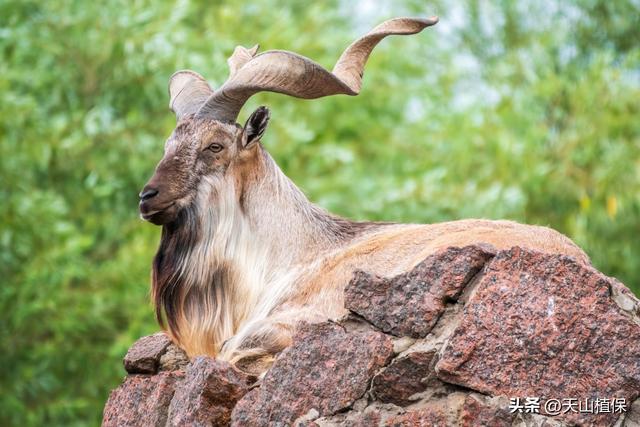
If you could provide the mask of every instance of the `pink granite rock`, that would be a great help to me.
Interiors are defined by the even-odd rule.
[[[571,258],[515,248],[495,254],[490,248],[474,246],[445,249],[426,259],[409,273],[385,280],[359,272],[346,290],[347,307],[355,312],[339,321],[303,325],[295,336],[293,345],[281,353],[259,384],[252,384],[254,378],[223,362],[204,357],[191,361],[161,334],[139,340],[128,353],[125,365],[129,371],[157,373],[153,375],[131,375],[111,395],[104,412],[104,426],[205,425],[331,427],[382,426],[519,426],[544,427],[636,425],[640,408],[640,302],[624,285]],[[631,412],[579,413],[567,407],[557,416],[544,408],[547,401],[573,399],[626,399]],[[509,398],[540,397],[539,414],[510,413]]]
[[[478,246],[468,246],[461,248],[452,247],[440,251],[428,257],[409,272],[390,278],[376,277],[362,271],[357,271],[345,290],[345,307],[363,317],[372,324],[385,332],[397,336],[424,337],[429,333],[444,310],[447,302],[455,300],[467,284],[482,268],[487,261],[493,256],[494,252],[490,247]]]
[[[424,391],[428,385],[429,377],[434,373],[430,366],[436,351],[426,352],[416,351],[396,358],[387,367],[374,377],[372,384],[372,391],[375,397],[379,400],[386,403],[393,403],[397,405],[404,406],[409,404],[419,399],[411,397],[418,393]]]
[[[347,407],[364,395],[374,374],[386,363],[392,354],[392,344],[390,339],[383,334],[374,331],[348,332],[341,326],[334,323],[327,322],[318,324],[305,324],[294,337],[293,345],[281,353],[264,378],[260,387],[247,394],[237,405],[232,415],[232,425],[238,426],[289,425],[295,420],[312,411],[316,411],[321,416],[330,415]]]
[[[167,415],[169,403],[173,397],[176,383],[185,375],[182,371],[172,371],[150,376],[144,375],[129,375],[118,388],[111,392],[103,413],[102,427],[143,426],[153,426],[164,427],[167,421]]]
[[[123,361],[125,369],[128,373],[143,373],[152,374],[158,372],[161,357],[165,352],[171,343],[170,339],[164,333],[160,332],[152,335],[143,337],[137,340],[129,349]]]
[[[436,367],[439,378],[486,394],[513,397],[541,397],[541,414],[548,399],[623,398],[629,403],[640,395],[640,324],[637,317],[622,309],[612,298],[612,290],[619,284],[592,268],[578,263],[570,257],[550,255],[515,248],[497,255],[488,266],[475,292],[465,307],[461,321],[444,349]],[[579,423],[598,425],[611,425],[620,417],[620,413],[589,414],[570,411],[553,418]]]
[[[196,358],[186,369],[184,380],[177,387],[169,408],[168,418],[171,426],[227,426],[230,421],[231,413],[238,400],[248,392],[250,384],[256,379],[241,372],[228,363],[203,356]]]
[[[509,412],[508,407],[496,407],[491,405],[487,405],[470,395],[468,395],[464,402],[458,424],[462,427],[511,427],[517,414]]]

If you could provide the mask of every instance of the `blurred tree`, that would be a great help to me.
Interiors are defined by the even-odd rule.
[[[330,67],[349,42],[384,18],[406,14],[425,15],[424,1],[321,2],[257,0],[241,7],[235,2],[104,2],[6,0],[0,3],[0,258],[0,425],[96,425],[105,400],[124,374],[119,359],[136,337],[157,329],[148,300],[148,274],[160,230],[137,219],[137,194],[162,153],[162,143],[175,124],[167,108],[166,79],[178,68],[195,68],[218,87],[227,75],[225,59],[237,44],[294,50]],[[310,102],[261,93],[245,108],[245,113],[260,104],[270,104],[274,120],[264,142],[288,175],[316,201],[330,210],[354,218],[431,222],[468,217],[506,218],[551,226],[569,235],[592,256],[595,266],[640,292],[640,104],[640,26],[637,1],[469,1],[455,6],[440,0],[427,7],[426,14],[440,13],[441,23],[416,37],[388,39],[376,50],[367,69],[363,93],[356,98],[336,97]]]

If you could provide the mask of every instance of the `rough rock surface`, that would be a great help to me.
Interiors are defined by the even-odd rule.
[[[447,419],[443,411],[437,408],[425,408],[418,410],[412,411],[402,414],[390,417],[384,423],[384,427],[390,427],[435,426],[447,426]]]
[[[147,374],[130,374],[119,388],[113,391],[105,407],[103,426],[162,426],[203,425],[332,427],[341,426],[547,426],[640,426],[640,302],[623,284],[569,257],[543,254],[518,248],[496,253],[486,246],[445,249],[429,257],[407,273],[386,279],[358,271],[345,290],[346,305],[353,313],[338,321],[300,325],[292,346],[281,353],[260,381],[225,363],[201,356],[189,362],[185,355],[160,333],[137,342],[127,355],[127,371]],[[562,409],[553,413],[546,402],[560,401]],[[626,413],[612,403],[617,398],[624,402]],[[519,398],[520,407],[512,405]]]
[[[373,378],[372,387],[372,391],[376,398],[382,402],[405,406],[420,398],[412,397],[423,391],[429,386],[428,382],[430,375],[434,370],[429,367],[435,355],[435,351],[426,352],[416,351],[396,358],[383,370]]]
[[[510,427],[517,415],[511,412],[504,407],[498,407],[486,404],[480,401],[472,395],[468,395],[465,399],[460,417],[460,425],[464,427],[479,426],[502,427]]]
[[[455,299],[466,285],[482,268],[486,261],[494,255],[493,249],[476,246],[468,246],[463,248],[452,248],[441,251],[425,259],[409,272],[389,279],[373,276],[363,271],[358,271],[347,286],[345,292],[345,306],[385,332],[398,336],[408,336],[416,338],[423,338],[429,333],[444,310],[446,303]]]
[[[225,426],[229,424],[232,411],[237,401],[247,393],[249,386],[255,379],[239,371],[226,362],[216,360],[206,357],[197,357],[186,371],[184,381],[177,389],[169,407],[169,417],[170,425],[202,425]]]
[[[544,400],[551,399],[600,397],[607,398],[622,397],[631,403],[640,393],[640,326],[611,299],[613,281],[567,257],[545,255],[516,248],[499,254],[488,266],[473,296],[465,306],[461,321],[443,350],[435,369],[440,378],[490,395],[535,396]],[[616,421],[620,414],[607,413],[596,416],[584,415],[571,411],[559,417],[578,422],[593,422],[603,425]]]
[[[159,369],[162,371],[170,371],[174,370],[185,369],[189,363],[189,359],[185,352],[174,344],[170,344],[166,349],[166,351],[161,356],[159,360]]]
[[[150,426],[162,426],[166,425],[169,404],[174,394],[176,382],[184,375],[181,371],[175,372],[164,372],[153,376],[139,375],[129,375],[117,389],[111,392],[103,414],[103,427],[117,427],[129,425]]]
[[[133,374],[137,373],[146,374],[153,374],[158,371],[161,357],[171,344],[170,339],[163,333],[157,333],[153,335],[141,338],[132,345],[125,356],[123,362],[126,372]]]
[[[334,413],[348,407],[365,393],[374,374],[387,363],[392,354],[392,344],[391,339],[376,331],[358,332],[348,332],[340,324],[328,323],[304,325],[294,339],[293,345],[282,353],[264,378],[260,387],[252,391],[237,405],[232,418],[232,425],[270,425],[275,424],[288,425],[311,410],[316,410],[320,416]]]

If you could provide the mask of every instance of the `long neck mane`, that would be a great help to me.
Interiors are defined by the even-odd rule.
[[[238,188],[228,179],[222,187],[204,179],[199,188],[197,200],[190,206],[182,210],[176,221],[163,227],[160,246],[153,263],[153,296],[158,320],[162,324],[165,316],[169,332],[191,354],[216,354],[221,344],[235,333],[240,325],[249,317],[263,317],[284,300],[294,285],[297,271],[320,254],[338,249],[368,230],[377,227],[376,223],[356,222],[337,217],[309,202],[302,192],[285,176],[265,150],[260,147],[258,162],[242,180],[242,188]]]
[[[280,270],[316,258],[323,252],[332,250],[344,245],[365,231],[375,227],[378,223],[353,221],[332,214],[310,202],[300,189],[285,175],[266,151],[261,147],[259,167],[254,169],[258,176],[246,180],[240,207],[257,238],[272,251],[270,257]]]

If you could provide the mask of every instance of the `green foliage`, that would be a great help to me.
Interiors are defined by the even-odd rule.
[[[124,375],[119,359],[136,337],[157,330],[148,299],[149,268],[160,230],[137,219],[137,194],[162,154],[162,143],[174,125],[166,92],[167,79],[176,69],[195,68],[218,87],[227,75],[226,59],[236,44],[295,50],[330,68],[348,42],[376,23],[391,16],[425,14],[424,1],[324,2],[257,0],[241,7],[235,2],[106,2],[4,0],[0,5],[0,240],[0,425],[95,425],[100,421],[103,402]],[[304,101],[273,94],[257,95],[244,110],[244,116],[261,103],[272,107],[272,123],[264,142],[287,174],[305,190],[312,200],[339,214],[357,218],[431,222],[470,217],[504,218],[551,226],[570,236],[590,254],[596,267],[640,292],[640,44],[640,16],[634,1],[474,1],[455,7],[441,0],[427,7],[427,14],[437,10],[442,23],[418,36],[385,39],[370,59],[361,96]]]

